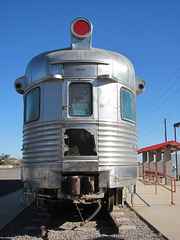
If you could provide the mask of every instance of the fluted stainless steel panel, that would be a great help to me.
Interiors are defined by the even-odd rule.
[[[23,136],[23,164],[41,164],[43,163],[50,164],[59,162],[61,160],[62,152],[62,124],[59,122],[51,122],[49,123],[45,123],[28,125],[27,127],[24,127]]]
[[[98,150],[99,162],[100,166],[105,165],[127,165],[125,166],[137,164],[137,139],[136,128],[131,125],[126,123],[122,124],[104,123],[101,122],[99,125],[98,142]]]

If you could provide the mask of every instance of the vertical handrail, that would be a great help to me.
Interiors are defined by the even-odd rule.
[[[158,182],[157,175],[157,171],[155,171],[155,191],[157,195],[157,186]]]
[[[143,165],[144,164],[138,164],[143,166],[143,171],[144,185],[146,185],[146,176],[151,176],[149,175],[153,172],[155,175],[155,180],[152,181],[155,182],[155,192],[157,195],[157,185],[159,185],[163,187],[171,192],[171,204],[174,205],[174,198],[173,193],[177,192],[176,191],[176,181],[175,177],[172,177],[166,174],[153,169]],[[169,177],[171,180],[171,187],[169,188],[158,182],[158,174],[163,176],[165,177]],[[150,171],[146,171],[147,168]],[[148,175],[146,175],[146,172],[148,172]]]
[[[174,205],[173,198],[173,190],[172,192],[173,186],[173,179],[171,177],[171,204]]]
[[[173,181],[174,179],[174,192],[176,192],[176,179],[174,177]]]
[[[143,173],[144,181],[144,185],[146,185],[145,174],[145,166],[143,164]]]

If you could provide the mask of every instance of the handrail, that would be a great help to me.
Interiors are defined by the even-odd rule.
[[[154,178],[156,179],[151,181],[155,182],[155,192],[157,195],[157,185],[159,185],[163,187],[171,192],[171,204],[174,205],[173,193],[177,192],[176,191],[176,178],[174,177],[172,177],[164,173],[160,172],[156,170],[146,166],[142,164],[138,164],[143,167],[143,171],[144,185],[146,185],[146,177],[152,175],[154,176],[152,177],[156,177]],[[167,177],[169,177],[171,180],[171,188],[168,187],[158,182],[158,176]],[[148,171],[145,170],[148,169]]]

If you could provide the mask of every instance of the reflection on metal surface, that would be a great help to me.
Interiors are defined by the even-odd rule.
[[[136,96],[145,90],[145,82],[136,76],[132,63],[123,55],[107,50],[93,48],[91,44],[92,34],[92,24],[88,19],[78,18],[71,23],[71,47],[42,53],[32,59],[27,66],[25,75],[14,82],[15,88],[18,93],[23,94],[25,106],[25,120],[23,128],[23,156],[22,181],[37,189],[37,196],[46,198],[50,195],[53,201],[69,198],[74,200],[94,201],[99,202],[108,189],[121,189],[125,186],[135,184],[137,176],[137,142],[136,119]],[[39,89],[38,97],[29,94],[37,93],[35,89]]]

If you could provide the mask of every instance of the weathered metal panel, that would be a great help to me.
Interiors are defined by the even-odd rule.
[[[23,134],[23,164],[51,164],[55,163],[60,162],[61,158],[62,150],[62,124],[59,122],[47,122],[45,123],[37,124],[32,124],[24,127]]]
[[[84,160],[78,159],[74,161],[68,161],[70,160],[63,161],[62,166],[62,171],[67,173],[67,172],[71,173],[69,172],[97,172],[99,168],[98,166],[98,162],[97,160],[93,160],[84,158],[82,159]]]
[[[24,182],[26,182],[31,186],[39,188],[49,188],[47,189],[59,188],[61,187],[61,183],[62,175],[60,174],[61,170],[61,164],[55,165],[49,164],[49,167],[48,165],[46,166],[45,164],[42,168],[42,165],[38,166],[34,165],[26,165],[22,167],[22,175],[21,177]]]
[[[106,120],[104,121],[117,122],[118,120],[118,115],[119,111],[118,106],[118,83],[110,81],[99,81],[98,84],[98,92],[99,104],[98,108],[99,114],[99,121]]]
[[[50,80],[43,83],[43,98],[41,104],[41,109],[43,117],[42,121],[48,122],[51,121],[61,121],[62,119],[62,81],[57,81],[59,80],[53,81]]]
[[[99,123],[98,142],[98,146],[99,162],[100,166],[112,165],[126,165],[128,166],[133,164],[133,165],[137,163],[137,136],[135,127],[133,127],[133,124],[124,123],[118,124],[102,122]]]
[[[125,186],[129,186],[133,184],[136,184],[137,178],[137,166],[132,166],[125,165],[127,166],[120,166],[114,167],[111,171],[109,175],[110,176],[109,183],[109,187],[112,188],[116,188]]]

